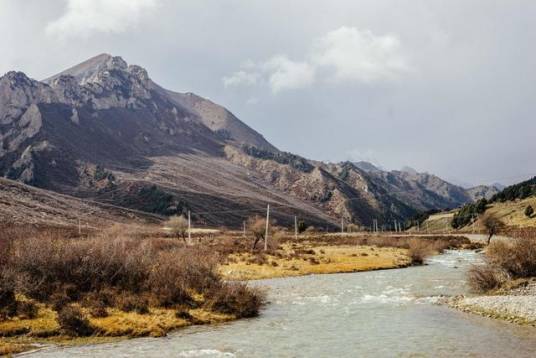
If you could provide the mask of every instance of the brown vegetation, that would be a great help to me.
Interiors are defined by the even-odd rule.
[[[489,245],[492,237],[497,234],[500,230],[504,228],[504,224],[499,218],[492,214],[488,213],[484,213],[481,218],[480,220],[486,231],[488,235],[487,244]]]
[[[183,216],[171,216],[166,223],[166,227],[169,229],[170,233],[176,237],[177,239],[182,238],[186,243],[186,239],[188,231],[188,220]]]
[[[536,276],[536,236],[527,236],[525,237],[520,237],[507,241],[506,240],[496,241],[490,244],[486,252],[486,261],[484,265],[473,266],[468,273],[468,281],[473,290],[481,292],[499,288],[512,279],[524,279]]]
[[[245,285],[224,282],[216,272],[220,259],[217,254],[201,245],[188,247],[180,241],[154,238],[150,239],[125,237],[119,234],[117,227],[88,238],[71,239],[56,231],[45,231],[37,232],[19,229],[0,235],[0,244],[6,253],[0,262],[0,335],[6,335],[9,329],[9,335],[36,334],[28,323],[35,319],[47,323],[46,336],[62,334],[77,337],[95,334],[104,335],[142,335],[153,334],[153,328],[162,331],[163,327],[174,328],[187,324],[173,314],[177,309],[186,310],[198,318],[190,320],[188,324],[241,317],[251,317],[257,315],[264,300],[262,293]],[[208,312],[214,312],[214,319],[206,316]]]

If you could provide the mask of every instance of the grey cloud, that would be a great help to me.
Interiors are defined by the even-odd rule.
[[[126,26],[117,28],[101,26],[89,36],[68,37],[60,42],[45,29],[66,15],[66,1],[0,0],[0,30],[4,35],[4,49],[0,58],[0,72],[16,69],[41,79],[99,53],[107,52],[123,56],[128,62],[143,65],[155,81],[170,89],[195,92],[224,105],[279,147],[311,158],[335,161],[369,156],[387,168],[399,168],[404,165],[472,183],[500,181],[512,182],[535,173],[534,163],[536,120],[536,23],[536,3],[531,1],[441,0],[342,0],[338,1],[298,0],[293,1],[199,0],[184,1],[160,0],[156,6],[144,9]],[[319,39],[342,27],[372,33],[375,37],[392,36],[396,49],[394,67],[369,81],[359,78],[360,71],[338,71],[332,56],[331,65],[326,65],[327,58],[313,56]],[[258,73],[257,77],[243,77],[251,86],[235,86],[232,80],[224,86],[223,77],[232,78],[238,71]],[[292,82],[288,64],[305,64],[313,67]],[[240,67],[249,58],[257,66],[262,66],[277,55],[283,56],[271,69]],[[279,72],[273,83],[280,90],[274,95],[270,77]],[[358,63],[350,60],[348,69],[359,68]]]

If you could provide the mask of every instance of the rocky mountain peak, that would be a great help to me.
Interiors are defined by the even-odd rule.
[[[98,84],[107,87],[111,84],[131,82],[134,80],[142,83],[147,84],[150,79],[146,70],[140,66],[134,65],[129,65],[121,56],[114,56],[107,54],[100,54],[45,80],[43,81],[50,84],[55,84],[59,78],[63,76],[70,76],[74,78],[78,84],[83,85]]]
[[[33,81],[28,77],[27,77],[25,73],[17,71],[9,71],[11,72],[7,72],[4,76],[0,77],[0,82],[8,84],[14,87],[27,86],[31,86]]]

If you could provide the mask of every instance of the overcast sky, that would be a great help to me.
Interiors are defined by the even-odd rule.
[[[367,160],[390,169],[396,169],[406,165],[450,179],[468,183],[515,182],[536,173],[536,1],[494,0],[409,1],[399,0],[291,0],[181,0],[0,0],[0,31],[4,40],[0,56],[0,73],[19,69],[35,79],[42,79],[102,52],[123,56],[126,61],[144,66],[154,81],[172,90],[197,93],[225,106],[282,150],[325,161]]]

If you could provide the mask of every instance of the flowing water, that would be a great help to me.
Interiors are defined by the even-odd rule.
[[[259,317],[217,326],[194,327],[182,330],[163,338],[135,339],[116,343],[61,349],[55,348],[38,352],[32,355],[44,357],[209,357],[448,357],[536,357],[536,330],[461,312],[436,304],[439,296],[467,293],[463,275],[470,263],[480,259],[478,255],[470,251],[452,251],[428,260],[429,265],[403,269],[346,274],[322,275],[259,281],[253,284],[267,287],[270,302]]]

